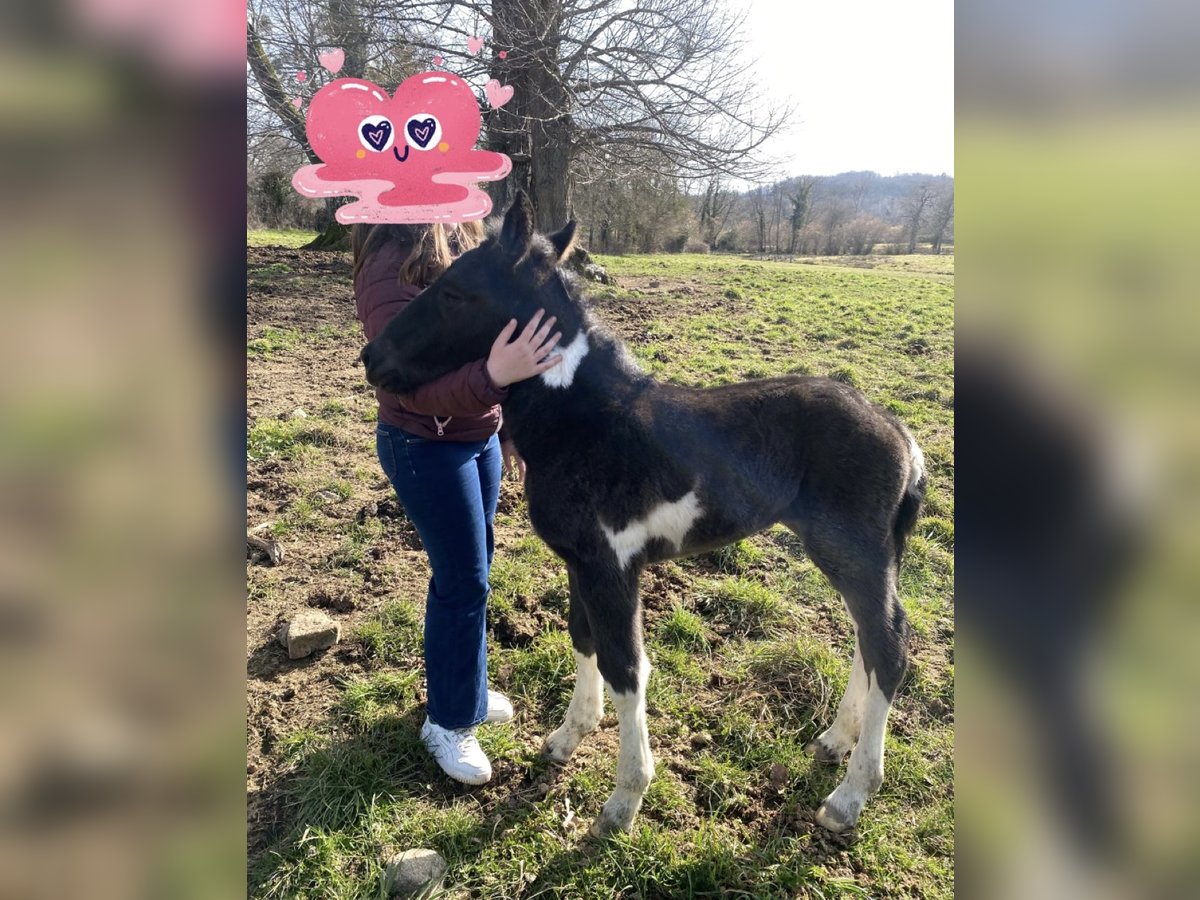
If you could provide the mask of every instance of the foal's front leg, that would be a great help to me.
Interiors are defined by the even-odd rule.
[[[617,710],[620,732],[620,748],[614,790],[590,831],[594,835],[603,835],[615,830],[629,831],[654,773],[646,716],[646,690],[650,668],[643,649],[638,594],[639,569],[635,564],[616,568],[609,563],[600,563],[571,571],[571,610],[570,627],[578,667],[575,691],[564,724],[547,740],[547,749],[553,758],[565,758],[574,750],[582,736],[595,727],[602,713],[601,678]]]
[[[564,764],[575,751],[582,740],[596,728],[603,715],[603,681],[598,667],[594,642],[575,574],[569,570],[571,597],[568,618],[568,626],[572,641],[576,665],[576,678],[574,690],[563,724],[546,739],[543,751],[551,760]]]
[[[617,767],[614,792],[606,802],[599,817],[591,826],[590,833],[594,836],[603,836],[615,830],[629,831],[642,803],[643,798],[654,774],[654,762],[649,742],[645,698],[650,666],[642,650],[640,636],[636,648],[638,659],[636,670],[628,672],[621,689],[606,678],[606,684],[617,711],[620,729],[620,750]]]

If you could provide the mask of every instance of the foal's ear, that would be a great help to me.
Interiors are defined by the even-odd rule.
[[[518,191],[504,219],[500,234],[500,244],[514,262],[518,261],[526,255],[531,247],[534,228],[534,210],[525,191]]]
[[[577,222],[572,218],[565,226],[548,237],[557,254],[557,261],[561,263],[573,251],[577,230]]]

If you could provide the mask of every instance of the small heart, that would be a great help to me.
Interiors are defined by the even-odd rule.
[[[320,54],[318,58],[321,65],[332,74],[336,74],[341,69],[344,64],[345,58],[344,50],[340,48],[337,48]]]
[[[497,54],[501,60],[506,59],[507,55],[507,51],[501,51]]]
[[[297,96],[292,98],[290,102],[295,109],[300,109],[303,102],[302,98]]]
[[[481,50],[484,45],[484,40],[476,35],[468,40],[467,45],[468,50],[471,55],[475,55]]]
[[[363,136],[374,149],[381,150],[387,145],[392,129],[391,124],[385,120],[375,124],[369,123],[365,123],[362,127],[361,131]]]
[[[306,71],[301,70],[295,75],[297,82],[304,83],[307,79],[307,75]]]
[[[408,122],[407,127],[408,134],[413,138],[422,149],[426,148],[430,142],[436,129],[436,121],[432,118],[428,118],[419,121],[415,119]]]
[[[489,104],[493,108],[500,108],[510,101],[514,92],[514,88],[510,85],[501,85],[499,81],[495,79],[491,79],[485,85],[485,91]]]
[[[435,55],[432,60],[434,65],[439,66],[445,61],[441,55]]]

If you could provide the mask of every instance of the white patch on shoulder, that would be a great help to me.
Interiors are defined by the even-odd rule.
[[[632,521],[617,533],[601,521],[600,526],[616,555],[621,568],[625,568],[633,557],[653,538],[663,538],[672,544],[677,551],[682,550],[683,539],[702,512],[696,491],[692,491],[676,501],[661,503],[641,519]]]
[[[588,338],[586,333],[582,328],[568,346],[556,348],[554,352],[562,357],[561,362],[552,368],[542,373],[540,377],[547,386],[555,388],[567,388],[572,384],[577,369],[589,350]]]

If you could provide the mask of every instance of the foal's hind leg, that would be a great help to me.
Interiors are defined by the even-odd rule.
[[[859,686],[865,682],[866,690],[861,699],[861,725],[857,743],[851,753],[846,776],[834,791],[826,798],[816,814],[817,823],[834,832],[844,831],[855,824],[867,800],[882,785],[885,730],[890,707],[907,664],[907,619],[895,595],[894,567],[883,566],[875,579],[855,585],[839,585],[856,625],[858,654],[864,667]]]
[[[563,724],[546,739],[543,752],[556,762],[566,762],[574,752],[583,738],[595,729],[603,715],[603,681],[598,667],[594,641],[574,571],[568,569],[571,594],[568,618],[568,627],[572,642],[576,664],[576,678],[574,690]]]

